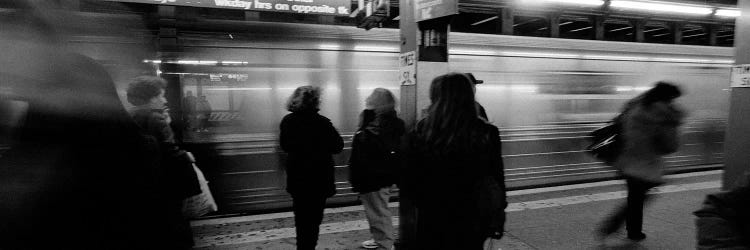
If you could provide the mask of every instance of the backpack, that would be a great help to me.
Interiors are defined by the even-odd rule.
[[[401,157],[396,145],[389,145],[379,136],[366,129],[363,129],[356,132],[352,140],[352,149],[349,161],[350,181],[355,192],[368,192],[375,188],[395,183],[395,173],[400,163]]]
[[[621,134],[622,134],[622,114],[621,114],[604,126],[593,131],[589,134],[590,136],[591,144],[586,147],[587,151],[595,158],[604,162],[609,165],[611,165],[616,161],[618,156],[621,154],[623,141]]]

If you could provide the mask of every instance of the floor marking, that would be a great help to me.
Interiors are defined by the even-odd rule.
[[[196,247],[203,247],[225,245],[230,245],[275,240],[295,237],[295,233],[294,228],[281,228],[274,229],[231,234],[199,237],[195,238]],[[616,191],[618,192],[595,193],[596,194],[574,196],[515,203],[511,203],[506,210],[508,212],[516,212],[520,211],[556,207],[577,204],[626,198],[626,191]],[[652,190],[651,194],[657,194],[681,192],[686,191],[712,189],[721,187],[721,181],[709,181],[696,183],[668,185],[659,187]],[[322,224],[320,234],[326,234],[346,232],[360,230],[365,230],[369,228],[368,224],[366,220],[355,220]],[[398,225],[398,216],[392,218],[395,227]]]
[[[221,218],[199,220],[191,221],[191,226],[197,226],[214,225],[241,222],[247,222],[263,220],[270,220],[294,217],[292,212],[282,212],[278,213],[264,214],[244,216]],[[508,191],[506,196],[513,196],[533,194],[578,189],[625,184],[624,180],[607,181],[569,185],[550,187]],[[669,175],[663,177],[666,179],[675,179],[722,174],[724,170],[707,171],[688,173]],[[354,206],[335,208],[328,208],[324,210],[324,214],[339,213],[345,212],[362,211],[363,207],[359,205]],[[391,202],[388,207],[399,207],[399,202]]]

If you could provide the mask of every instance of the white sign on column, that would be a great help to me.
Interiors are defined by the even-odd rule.
[[[412,85],[416,84],[416,77],[415,79],[416,71],[416,56],[415,51],[408,51],[410,52],[401,53],[399,60],[399,81],[401,85]]]
[[[736,65],[732,67],[731,74],[731,82],[730,86],[733,87],[750,87],[750,64],[743,64],[741,65]]]

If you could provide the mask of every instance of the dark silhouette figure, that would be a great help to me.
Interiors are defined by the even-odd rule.
[[[314,249],[317,244],[319,229],[322,220],[326,199],[335,194],[334,169],[334,163],[332,155],[341,152],[343,148],[343,140],[328,118],[318,114],[320,102],[320,89],[312,86],[303,86],[296,89],[288,101],[287,108],[291,113],[286,115],[282,120],[280,126],[280,141],[281,147],[288,155],[286,167],[287,179],[287,190],[293,198],[293,206],[297,244],[297,249]]]
[[[646,236],[642,231],[644,205],[647,199],[648,190],[663,183],[662,174],[664,167],[662,156],[675,152],[679,149],[678,127],[682,122],[684,114],[671,102],[682,94],[679,88],[669,83],[659,82],[651,89],[627,103],[621,116],[622,126],[622,138],[624,142],[622,152],[614,162],[614,166],[620,170],[627,182],[628,195],[626,204],[617,210],[612,216],[607,219],[599,230],[600,237],[605,237],[619,229],[625,221],[628,238],[635,241],[643,240]]]
[[[354,191],[360,193],[359,197],[363,204],[373,238],[362,243],[363,247],[369,249],[391,249],[394,242],[394,229],[392,222],[391,213],[388,204],[392,186],[397,182],[398,171],[401,164],[400,140],[405,131],[404,122],[396,116],[395,99],[391,92],[383,88],[376,88],[366,101],[366,108],[360,116],[360,124],[352,143],[352,151],[349,164],[350,172],[350,181]]]
[[[421,249],[482,249],[484,241],[489,237],[500,238],[502,234],[504,221],[504,209],[507,205],[505,198],[505,189],[499,130],[478,116],[471,81],[463,74],[452,73],[434,78],[430,90],[431,103],[426,117],[417,123],[416,127],[408,137],[408,151],[407,177],[403,182],[405,193],[413,194],[417,209],[417,231],[414,245]]]
[[[160,187],[157,192],[161,191],[162,203],[161,207],[165,209],[164,213],[170,223],[172,229],[164,233],[164,237],[173,242],[176,247],[188,249],[193,245],[192,233],[187,219],[182,216],[182,201],[186,198],[201,193],[197,176],[192,167],[194,160],[190,153],[180,148],[174,138],[173,132],[170,126],[171,119],[166,111],[166,100],[164,96],[164,88],[166,83],[162,78],[151,76],[142,76],[137,78],[127,87],[127,100],[135,106],[131,113],[135,121],[145,134],[152,136],[156,141],[159,148],[160,158],[160,167],[156,173],[160,181]]]

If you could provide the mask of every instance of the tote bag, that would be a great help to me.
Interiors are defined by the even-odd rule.
[[[208,182],[200,169],[193,163],[193,168],[197,176],[201,189],[201,193],[187,198],[183,202],[183,206],[182,211],[184,216],[188,218],[194,218],[202,216],[211,212],[219,211],[217,205],[210,191],[208,186]]]

